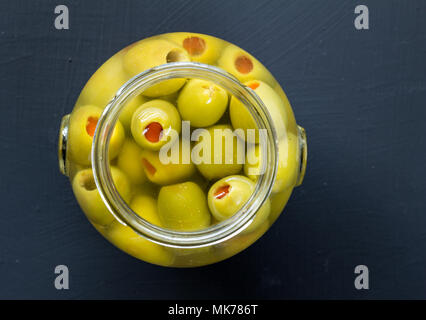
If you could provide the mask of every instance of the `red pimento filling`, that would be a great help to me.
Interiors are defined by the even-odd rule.
[[[157,122],[153,122],[148,125],[145,128],[143,132],[144,135],[148,141],[155,143],[159,141],[160,141],[162,134],[163,128],[161,124]]]
[[[143,164],[147,170],[150,175],[154,175],[156,173],[156,169],[147,159],[143,158],[142,160]]]
[[[98,118],[96,117],[90,117],[87,119],[86,130],[87,134],[92,137],[94,136],[98,120]]]
[[[238,72],[243,73],[241,74],[246,74],[252,71],[253,67],[253,64],[250,58],[247,57],[242,55],[243,56],[239,56],[235,61],[235,66]]]
[[[188,37],[190,38],[186,38],[183,42],[183,46],[188,53],[189,55],[194,56],[201,55],[205,50],[206,45],[204,40],[202,38],[196,37]]]
[[[248,85],[251,89],[252,89],[254,90],[258,88],[260,84],[261,83],[255,82],[253,82]]]
[[[225,185],[216,189],[216,191],[214,193],[214,197],[217,199],[221,199],[227,195],[229,193],[230,189],[230,185]]]

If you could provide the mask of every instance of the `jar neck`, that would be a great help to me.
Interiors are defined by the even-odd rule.
[[[150,69],[134,77],[120,88],[113,99],[104,110],[98,122],[93,141],[91,158],[95,181],[102,199],[109,210],[120,222],[130,227],[138,233],[154,242],[167,246],[183,248],[198,247],[216,244],[231,238],[245,229],[255,217],[256,213],[269,196],[275,179],[276,174],[278,157],[276,135],[269,113],[263,103],[253,90],[243,85],[233,76],[219,68],[208,65],[190,62],[177,62],[163,65]],[[266,165],[264,174],[260,175],[257,181],[254,192],[246,203],[235,215],[220,223],[202,230],[189,232],[176,231],[162,228],[148,222],[135,213],[121,197],[115,187],[112,179],[108,155],[109,144],[115,124],[123,107],[134,97],[140,94],[148,88],[162,81],[175,78],[197,78],[212,82],[220,86],[244,104],[252,116],[258,128],[266,130],[267,134],[263,161]]]

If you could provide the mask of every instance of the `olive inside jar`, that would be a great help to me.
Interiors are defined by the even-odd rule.
[[[59,139],[59,161],[61,172],[70,178],[75,197],[92,225],[115,246],[141,260],[158,265],[174,267],[194,267],[218,262],[243,250],[263,235],[282,212],[294,188],[302,182],[306,166],[307,149],[305,131],[297,125],[289,102],[283,90],[268,70],[250,54],[238,47],[215,37],[192,33],[170,33],[142,40],[121,50],[102,65],[84,86],[71,114],[63,117]]]

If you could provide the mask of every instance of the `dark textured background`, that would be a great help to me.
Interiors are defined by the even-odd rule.
[[[0,1],[0,165],[0,197],[2,203],[0,217],[0,298],[368,298],[426,298],[426,147],[425,143],[426,91],[426,1],[366,1],[370,10],[370,31],[357,31],[354,27],[354,7],[362,1],[269,0],[161,1],[28,1]],[[211,34],[235,43],[253,53],[273,72],[288,94],[298,121],[307,129],[309,152],[308,169],[303,186],[296,189],[289,202],[286,211],[264,237],[246,251],[224,262],[197,269],[167,269],[140,262],[114,248],[91,227],[77,205],[67,179],[59,173],[56,153],[57,135],[61,117],[70,111],[83,85],[102,62],[129,43],[152,35],[172,31],[190,31]],[[53,26],[54,6],[65,3],[70,9],[70,31],[58,31]],[[65,263],[70,269],[70,291],[57,291],[54,287],[54,266]],[[354,267],[363,263],[370,268],[370,291],[354,290]]]

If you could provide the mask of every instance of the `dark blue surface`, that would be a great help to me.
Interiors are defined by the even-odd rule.
[[[426,1],[368,1],[370,12],[370,31],[357,31],[354,27],[354,8],[360,1],[299,0],[249,1],[232,0],[198,1],[4,1],[0,1],[0,92],[1,96],[0,135],[0,193],[2,204],[0,219],[0,298],[284,298],[426,298],[426,147],[425,143],[426,93]],[[264,237],[246,251],[224,262],[197,269],[167,269],[139,262],[110,245],[90,226],[74,199],[69,182],[58,170],[56,151],[57,135],[61,116],[70,112],[83,85],[103,61],[131,42],[156,34],[174,31],[190,31],[211,34],[235,43],[257,56],[273,73],[283,86],[292,103],[298,122],[307,129],[309,151],[308,168],[303,186],[296,189],[289,202],[286,211]],[[67,4],[70,10],[70,31],[57,31],[53,25],[56,4]],[[370,291],[357,291],[354,287],[354,267],[361,263],[370,268]],[[54,266],[64,264],[70,268],[70,291],[57,291],[54,287]]]

